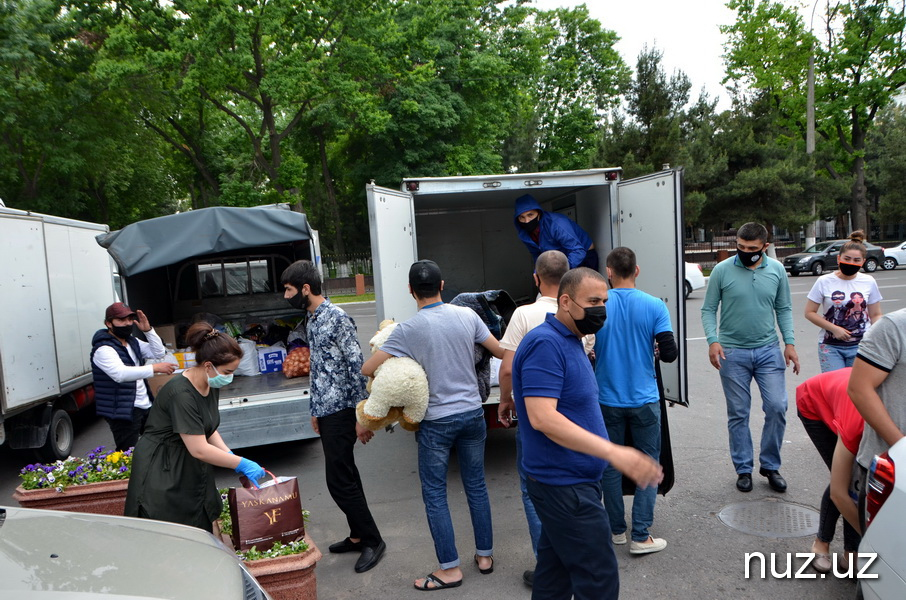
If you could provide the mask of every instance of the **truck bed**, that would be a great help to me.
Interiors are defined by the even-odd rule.
[[[308,376],[293,378],[287,378],[281,371],[253,376],[236,376],[230,384],[222,389],[220,395],[221,403],[228,399],[245,398],[261,394],[284,393],[293,389],[308,390],[310,386],[310,380]]]

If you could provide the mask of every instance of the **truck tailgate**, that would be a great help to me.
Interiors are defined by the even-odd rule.
[[[252,377],[235,377],[231,384],[222,389],[219,406],[221,420],[220,433],[229,448],[243,448],[308,438],[317,437],[311,425],[310,404],[310,377],[286,378],[281,371]]]

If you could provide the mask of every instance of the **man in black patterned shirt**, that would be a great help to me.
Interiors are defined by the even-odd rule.
[[[312,262],[302,260],[292,264],[283,273],[281,279],[285,292],[284,296],[294,308],[309,311],[307,332],[311,353],[311,420],[314,431],[320,434],[325,458],[325,471],[328,489],[333,499],[346,516],[350,532],[347,538],[330,546],[328,550],[334,554],[360,550],[361,554],[355,566],[355,571],[361,573],[372,569],[382,557],[386,547],[367,504],[360,476],[354,461],[354,446],[357,439],[365,445],[373,436],[373,432],[358,424],[355,414],[355,405],[366,396],[366,379],[361,373],[363,358],[353,319],[323,296],[320,275]]]

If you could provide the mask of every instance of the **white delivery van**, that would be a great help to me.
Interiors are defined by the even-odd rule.
[[[105,308],[116,301],[112,263],[107,253],[95,243],[95,236],[108,232],[107,226],[0,207],[0,366],[0,444],[6,443],[13,448],[39,448],[44,459],[53,460],[68,457],[73,441],[73,428],[69,413],[93,403],[94,394],[89,356],[93,334],[103,326]]]
[[[312,230],[304,214],[293,211],[285,204],[245,208],[213,207],[137,222],[97,239],[97,243],[106,248],[116,262],[123,284],[124,301],[135,310],[143,310],[154,327],[165,325],[177,336],[195,319],[213,315],[221,321],[239,324],[244,329],[256,324],[266,326],[283,317],[302,316],[284,300],[280,277],[284,269],[297,259],[311,260],[321,270],[321,254],[317,244],[317,232]],[[228,447],[239,448],[317,437],[310,423],[310,385],[308,376],[289,379],[280,370],[253,376],[238,376],[220,392],[220,433]]]
[[[565,213],[590,234],[598,251],[602,273],[608,251],[619,246],[629,247],[636,253],[641,270],[637,288],[663,300],[668,307],[680,355],[674,363],[659,363],[663,393],[662,403],[688,405],[683,260],[683,168],[670,169],[639,178],[622,181],[620,168],[604,168],[575,171],[404,179],[400,191],[368,184],[366,188],[374,269],[377,320],[390,319],[402,322],[416,313],[416,304],[408,292],[408,271],[412,262],[426,258],[438,262],[445,280],[443,298],[447,302],[459,293],[504,290],[519,304],[534,301],[537,291],[532,280],[533,259],[517,235],[513,222],[515,199],[531,193],[546,211]],[[665,409],[662,413],[663,432],[662,461],[666,469],[662,493],[672,485],[672,460]],[[489,427],[496,425],[496,398],[491,398],[485,406]]]

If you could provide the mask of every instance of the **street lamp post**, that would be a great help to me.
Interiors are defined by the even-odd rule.
[[[807,79],[807,116],[806,149],[807,155],[811,156],[815,149],[815,93],[814,89],[815,77],[814,66],[815,46],[813,32],[813,23],[815,11],[819,0],[815,0],[811,14],[810,27],[810,32],[813,38],[809,61]],[[805,248],[807,248],[816,243],[816,199],[812,191],[811,204],[811,219],[806,228]]]

